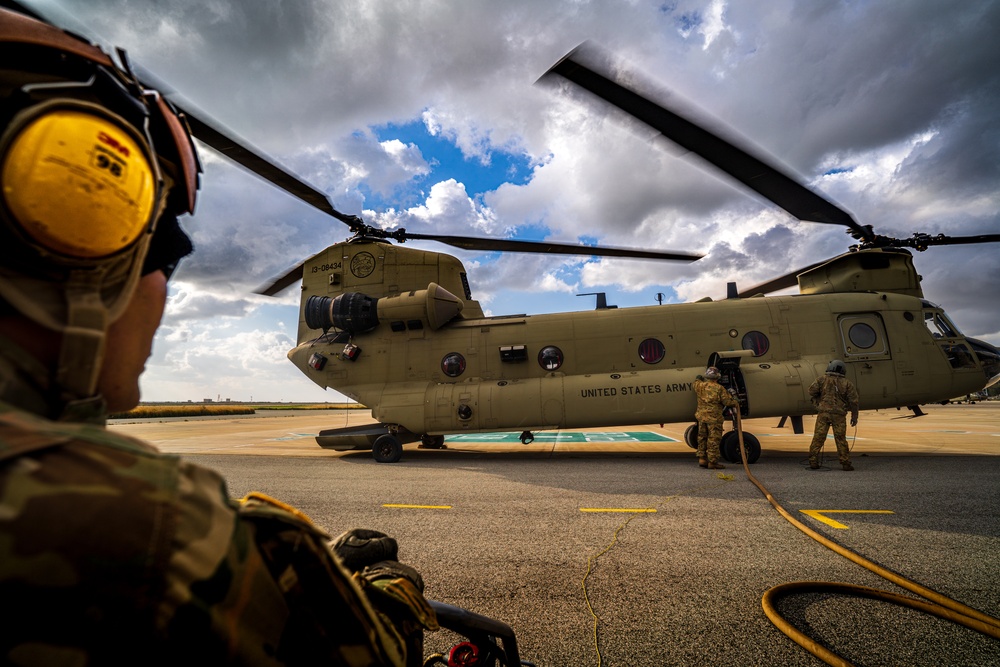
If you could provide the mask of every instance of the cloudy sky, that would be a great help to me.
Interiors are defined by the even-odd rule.
[[[417,246],[458,255],[469,269],[474,296],[491,315],[592,309],[595,299],[578,293],[604,291],[617,306],[652,305],[658,292],[672,302],[724,297],[728,280],[745,288],[847,250],[851,240],[840,227],[800,222],[700,164],[698,160],[580,94],[536,83],[539,76],[573,48],[586,41],[633,74],[647,92],[691,111],[781,165],[880,233],[904,238],[916,231],[958,235],[1000,233],[1000,4],[991,0],[886,2],[803,0],[740,1],[426,0],[34,0],[39,9],[69,11],[90,37],[127,48],[132,57],[207,114],[329,194],[335,207],[379,225],[417,232],[553,240],[706,253],[694,264],[462,253],[444,246]],[[202,185],[195,217],[184,220],[198,250],[175,274],[166,316],[143,380],[144,400],[172,400],[339,401],[341,395],[315,387],[284,356],[294,343],[298,311],[295,287],[275,299],[255,296],[252,289],[347,235],[347,228],[204,150]],[[1000,244],[932,248],[915,256],[927,298],[943,306],[965,333],[1000,345]]]

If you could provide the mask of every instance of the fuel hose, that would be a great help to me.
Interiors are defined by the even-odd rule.
[[[851,667],[852,663],[826,648],[793,626],[775,609],[779,600],[790,595],[810,593],[830,593],[879,600],[927,613],[977,631],[1000,640],[1000,619],[988,615],[882,567],[829,539],[800,522],[781,506],[771,494],[751,473],[746,460],[741,419],[738,411],[734,411],[741,457],[746,476],[761,492],[782,517],[811,538],[840,555],[900,587],[920,596],[923,600],[882,590],[838,582],[804,581],[781,584],[766,591],[761,600],[762,607],[769,620],[784,634],[825,663],[841,667]]]

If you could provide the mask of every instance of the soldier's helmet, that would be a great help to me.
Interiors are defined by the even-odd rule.
[[[169,270],[191,250],[191,243],[176,221],[178,215],[193,212],[200,168],[186,121],[161,95],[145,88],[132,72],[123,50],[115,60],[100,48],[47,24],[11,10],[0,9],[0,308],[17,312],[44,327],[62,333],[61,361],[55,383],[67,399],[90,397],[95,391],[107,327],[123,312],[141,275],[160,269]]]
[[[721,374],[717,367],[712,366],[707,368],[704,374],[705,378],[717,380],[721,377]]]
[[[840,360],[832,360],[828,365],[826,372],[828,374],[835,374],[841,376],[846,376],[846,366],[844,362]]]

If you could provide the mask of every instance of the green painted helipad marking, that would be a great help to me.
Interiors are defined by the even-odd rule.
[[[606,443],[629,442],[678,442],[677,440],[661,434],[652,432],[596,432],[564,432],[538,433],[534,434],[534,444],[555,443]],[[502,432],[500,433],[484,433],[454,434],[446,436],[446,441],[456,443],[485,443],[508,444],[520,443],[520,433],[512,432]]]
[[[894,514],[894,512],[889,510],[831,510],[801,510],[799,511],[819,521],[837,529],[850,529],[847,525],[841,523],[824,515],[830,513],[876,514]]]

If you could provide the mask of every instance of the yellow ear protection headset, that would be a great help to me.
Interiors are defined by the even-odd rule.
[[[191,138],[181,118],[156,92],[144,90],[128,70],[117,66],[104,52],[48,25],[8,10],[0,10],[0,119],[4,124],[0,145],[0,297],[20,313],[43,326],[62,333],[59,364],[51,383],[65,403],[93,396],[103,356],[105,331],[127,306],[140,275],[159,269],[169,272],[192,246],[176,221],[176,214],[193,211],[199,167]]]
[[[94,104],[65,100],[56,100],[36,105],[18,114],[10,124],[0,147],[0,179],[4,206],[14,229],[43,256],[49,254],[71,265],[79,262],[85,264],[113,256],[132,246],[149,227],[157,204],[157,193],[162,181],[157,164],[143,138],[121,118]]]

